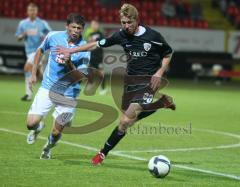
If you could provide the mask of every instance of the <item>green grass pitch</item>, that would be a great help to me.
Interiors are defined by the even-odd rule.
[[[221,86],[214,85],[212,81],[195,83],[191,81],[171,80],[169,86],[162,91],[174,97],[177,107],[177,111],[160,110],[149,118],[143,120],[135,125],[134,129],[129,130],[127,135],[107,158],[102,166],[96,167],[91,166],[91,159],[101,147],[113,129],[117,124],[117,120],[106,128],[87,134],[63,135],[62,140],[52,151],[53,160],[40,160],[39,158],[42,148],[51,129],[52,123],[51,112],[45,121],[46,126],[37,142],[33,145],[27,145],[26,140],[26,114],[32,102],[21,102],[20,98],[24,92],[24,83],[23,78],[16,76],[6,76],[0,75],[0,81],[0,172],[0,186],[102,186],[202,186],[223,186],[240,186],[240,101],[240,92],[239,83],[226,83]],[[165,179],[157,179],[151,176],[147,168],[147,162],[151,157],[160,154],[167,156],[173,162],[170,174]],[[100,118],[100,113],[78,109],[73,124],[85,124]],[[104,96],[96,95],[91,97],[81,96],[85,99],[114,106],[110,92]],[[176,133],[175,129],[183,129]],[[36,92],[38,86],[34,86]]]

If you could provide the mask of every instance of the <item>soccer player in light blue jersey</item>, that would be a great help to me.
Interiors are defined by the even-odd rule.
[[[82,39],[82,32],[84,28],[85,22],[83,17],[78,14],[70,13],[67,18],[66,31],[53,31],[48,34],[38,49],[37,49],[32,70],[32,75],[30,79],[30,83],[32,84],[36,83],[37,79],[36,73],[39,62],[42,54],[48,50],[50,50],[48,62],[43,75],[43,79],[40,87],[35,97],[31,107],[28,113],[27,120],[27,127],[30,131],[27,138],[27,143],[32,145],[35,141],[37,136],[44,126],[42,120],[54,106],[53,118],[54,118],[52,131],[49,136],[46,144],[43,149],[40,159],[50,159],[50,149],[55,146],[58,140],[60,139],[62,131],[66,125],[70,125],[72,119],[75,111],[75,107],[66,106],[66,105],[57,104],[50,99],[50,95],[53,90],[53,86],[58,91],[58,82],[71,71],[67,62],[71,61],[71,65],[76,69],[84,74],[87,74],[87,69],[90,58],[90,52],[80,52],[73,55],[63,57],[61,54],[59,55],[53,51],[56,47],[60,45],[64,46],[68,48],[73,48],[87,43]],[[65,90],[62,94],[65,98],[69,98],[74,100],[79,94],[80,90],[80,83],[78,82],[73,84]],[[61,115],[65,115],[64,120],[60,123],[58,119]],[[59,84],[59,89],[61,89],[62,84]]]
[[[15,35],[19,41],[24,40],[25,48],[25,49],[27,60],[24,67],[25,79],[25,89],[26,93],[22,98],[23,101],[27,101],[31,100],[32,96],[32,92],[29,85],[29,79],[31,75],[32,65],[34,60],[34,56],[37,49],[38,48],[45,37],[51,29],[47,23],[47,22],[37,17],[38,12],[38,8],[36,4],[32,3],[30,3],[27,8],[27,12],[28,16],[27,18],[22,20],[19,24]]]

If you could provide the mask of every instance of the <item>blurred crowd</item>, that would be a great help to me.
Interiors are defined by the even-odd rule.
[[[69,12],[80,12],[84,16],[87,21],[97,20],[103,23],[119,23],[119,16],[118,9],[120,5],[126,2],[132,4],[139,10],[140,14],[140,19],[141,23],[148,25],[152,25],[167,26],[176,27],[199,28],[204,29],[208,28],[208,23],[203,17],[203,9],[199,1],[193,1],[190,3],[186,0],[141,0],[143,1],[135,0],[92,0],[90,4],[88,0],[74,1],[76,0],[48,0],[46,4],[44,0],[32,0],[34,2],[39,5],[40,11],[39,16],[47,20],[64,20]],[[23,18],[26,16],[25,12],[25,8],[31,0],[24,0],[25,1],[13,0],[4,1],[0,8],[0,17],[19,18]]]
[[[167,18],[175,18],[183,19],[190,18],[195,21],[202,20],[203,17],[202,12],[202,7],[199,1],[195,1],[191,4],[185,1],[181,0],[165,0],[162,5],[161,10],[162,15]]]
[[[213,8],[220,9],[221,13],[228,18],[228,19],[233,25],[239,29],[240,27],[240,0],[212,0],[212,6]]]

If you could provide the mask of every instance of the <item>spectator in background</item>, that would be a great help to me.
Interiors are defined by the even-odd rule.
[[[233,0],[229,2],[228,6],[226,11],[227,11],[229,19],[232,24],[235,22],[235,18],[236,14],[238,11],[238,9],[236,5],[235,0],[234,2]]]
[[[196,1],[192,3],[191,14],[191,18],[195,21],[197,21],[202,20],[203,16],[202,12],[202,8],[201,4],[197,1]]]
[[[35,3],[30,3],[27,7],[27,13],[28,17],[20,22],[17,29],[16,34],[15,34],[18,40],[20,41],[24,40],[25,44],[25,50],[27,58],[27,60],[24,67],[25,81],[25,88],[26,94],[20,99],[23,101],[30,101],[32,98],[32,91],[30,88],[29,80],[31,76],[31,73],[35,55],[37,49],[47,34],[51,29],[47,23],[47,22],[37,17],[38,11],[38,7]]]
[[[239,7],[240,5],[240,0],[235,0],[236,5]]]
[[[218,8],[219,6],[219,0],[212,0],[211,3],[212,8]]]
[[[183,19],[187,18],[189,15],[189,13],[187,9],[186,8],[185,3],[181,0],[179,0],[176,5],[176,15],[178,18]]]
[[[99,4],[105,7],[117,7],[121,5],[121,4],[120,0],[98,0]]]
[[[91,27],[88,27],[84,36],[84,39],[88,41],[89,42],[93,42],[101,40],[104,36],[103,35],[103,31],[101,30],[99,22],[95,20],[92,20],[90,26]],[[104,74],[103,63],[103,49],[101,48],[97,48],[91,51],[90,66],[91,67],[92,67],[99,70]],[[99,94],[102,95],[106,94],[107,90],[105,88],[105,78],[103,78]]]
[[[171,0],[167,0],[162,4],[161,11],[164,17],[168,19],[171,18],[175,17],[176,15],[176,10],[174,5]]]
[[[225,0],[220,0],[219,5],[219,7],[223,15],[224,14],[225,16],[226,12],[227,6],[227,1]]]

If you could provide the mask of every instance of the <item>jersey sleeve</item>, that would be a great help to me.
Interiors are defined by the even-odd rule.
[[[120,42],[119,36],[119,32],[115,32],[113,35],[107,38],[102,39],[97,43],[99,47],[103,47],[103,48],[112,46],[116,44],[119,44]]]
[[[50,32],[45,38],[39,47],[39,49],[40,49],[44,52],[50,49],[50,45],[51,37],[52,33]]]
[[[173,51],[169,44],[168,44],[164,38],[160,33],[156,33],[154,40],[155,41],[151,41],[151,42],[159,47],[157,47],[159,51],[160,52],[162,57],[165,57],[171,54],[172,52],[173,54]]]
[[[77,69],[81,72],[86,75],[88,74],[88,67],[90,60],[90,52],[82,52],[82,57],[80,61],[82,62],[78,65]]]
[[[44,30],[43,28],[45,34],[49,33],[51,30],[52,32],[52,30],[48,23],[44,20],[43,23]]]
[[[24,31],[23,22],[21,21],[18,25],[15,35],[16,36],[17,36],[21,35]]]
[[[79,52],[81,53],[81,57],[79,61],[79,65],[77,66],[77,70],[78,70],[86,75],[88,74],[88,66],[90,62],[90,58],[91,54],[90,56],[91,53],[88,51],[84,51],[86,52]],[[86,41],[84,41],[83,40],[82,45],[86,44]]]

